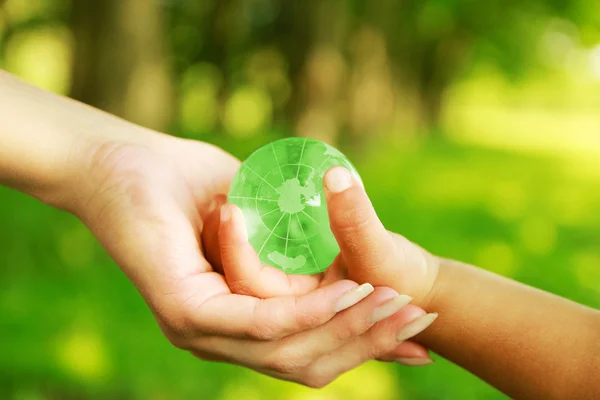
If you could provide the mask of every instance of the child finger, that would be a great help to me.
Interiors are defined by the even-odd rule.
[[[394,255],[395,247],[391,237],[379,219],[371,203],[362,186],[358,181],[349,171],[342,167],[334,167],[327,171],[324,177],[324,182],[331,228],[339,244],[343,258],[349,270],[354,272],[361,271],[364,276],[370,273],[378,273],[390,263],[390,259]]]

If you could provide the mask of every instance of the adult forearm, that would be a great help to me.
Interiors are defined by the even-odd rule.
[[[74,137],[68,122],[64,117],[64,100],[28,85],[0,70],[0,182],[38,195],[53,189],[63,178],[67,170],[68,154],[74,142]]]
[[[30,85],[5,72],[0,70],[0,184],[7,185],[39,198],[48,203],[61,206],[64,202],[66,196],[71,196],[72,192],[66,189],[76,181],[80,181],[93,148],[111,140],[126,140],[137,142],[141,138],[131,134],[131,130],[123,127],[132,125],[118,118],[73,100],[50,93]]]
[[[474,267],[451,261],[442,260],[436,291],[427,310],[439,313],[438,322],[422,334],[423,343],[438,353],[470,371],[514,398],[519,399],[585,399],[600,398],[600,388],[598,384],[600,365],[600,312]]]

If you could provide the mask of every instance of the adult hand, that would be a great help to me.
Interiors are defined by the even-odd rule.
[[[404,357],[427,358],[427,350],[415,344],[398,345],[394,332],[407,322],[425,313],[418,308],[409,306],[397,315],[380,323],[377,331],[364,334],[376,321],[372,316],[378,313],[378,319],[385,319],[401,308],[393,305],[376,311],[386,300],[397,297],[397,292],[388,288],[378,288],[364,301],[360,302],[373,291],[373,287],[338,278],[323,283],[307,276],[289,280],[280,277],[283,290],[275,296],[257,296],[239,289],[243,286],[228,284],[223,275],[214,269],[205,257],[201,237],[206,222],[219,213],[218,198],[223,199],[240,161],[210,144],[162,135],[142,130],[135,142],[99,141],[86,149],[87,166],[80,171],[80,181],[85,185],[68,198],[73,200],[65,207],[82,219],[136,286],[151,308],[162,330],[173,344],[204,359],[240,364],[265,373],[311,386],[323,386],[343,372],[370,358],[378,357],[390,360]],[[348,343],[359,351],[325,354]],[[316,364],[315,372],[307,373],[304,366]]]
[[[318,330],[341,315],[353,321],[375,313],[376,300],[395,295],[392,291],[379,290],[364,303],[360,302],[371,289],[370,285],[359,286],[352,281],[340,280],[317,288],[299,285],[287,296],[260,298],[232,293],[223,276],[214,270],[205,258],[200,238],[215,195],[224,194],[240,162],[209,144],[178,139],[142,128],[72,100],[37,89],[0,70],[0,118],[3,128],[0,134],[0,182],[36,197],[47,203],[72,212],[83,220],[139,290],[149,305],[166,335],[176,346],[187,349],[206,359],[219,359],[280,373],[289,372],[288,378],[313,386],[323,385],[333,375],[312,378],[293,369],[305,352],[298,350],[295,356],[283,352],[266,355],[256,351],[264,342],[279,343],[285,338]],[[388,358],[428,356],[423,348],[401,345]],[[227,355],[226,339],[248,340],[243,352]],[[342,370],[352,364],[347,359],[335,357],[320,365],[331,365],[330,371]],[[346,326],[338,320],[341,339],[363,329],[361,323]],[[242,358],[245,351],[255,356]]]
[[[374,358],[385,360],[394,359],[408,365],[425,365],[431,362],[425,348],[413,342],[406,341],[426,328],[435,318],[436,314],[427,314],[420,308],[407,305],[413,298],[382,286],[374,289],[374,293],[353,308],[338,314],[318,328],[294,334],[275,342],[265,342],[252,346],[247,341],[221,338],[213,340],[214,346],[225,350],[223,356],[230,359],[236,357],[247,365],[252,364],[259,354],[288,361],[284,372],[267,368],[259,368],[260,371],[279,378],[323,384],[329,382],[343,372]],[[231,291],[239,295],[247,295],[257,298],[272,299],[310,292],[345,282],[347,262],[370,264],[375,261],[366,257],[359,259],[352,253],[342,252],[324,273],[310,276],[302,275],[288,275],[278,269],[262,264],[256,252],[249,243],[243,214],[235,204],[224,204],[207,218],[203,236],[208,258],[213,266],[223,273]],[[373,287],[367,282],[348,293],[361,298],[373,291]],[[335,216],[344,211],[329,207],[333,230],[343,228]],[[347,248],[346,238],[340,236],[340,247]],[[335,177],[335,169],[332,174],[327,173],[325,179]],[[351,208],[357,205],[347,204]]]

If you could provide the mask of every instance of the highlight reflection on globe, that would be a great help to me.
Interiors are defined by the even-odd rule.
[[[239,206],[245,217],[249,240],[259,256],[262,263],[276,267],[290,274],[312,274],[322,272],[328,267],[339,252],[339,248],[330,229],[322,181],[324,173],[333,166],[344,166],[360,179],[353,165],[340,151],[320,141],[304,138],[287,138],[272,142],[260,148],[249,156],[242,164],[233,181],[229,194],[228,201]]]

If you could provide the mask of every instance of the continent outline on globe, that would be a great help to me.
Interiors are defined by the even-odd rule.
[[[332,262],[339,252],[339,248],[330,229],[322,182],[323,174],[332,166],[342,166],[348,169],[360,180],[358,173],[350,161],[338,149],[317,140],[306,138],[292,137],[274,141],[261,147],[250,155],[241,165],[233,180],[227,200],[239,206],[245,218],[249,241],[256,251],[262,263],[276,267],[289,274],[312,274],[324,271]]]

